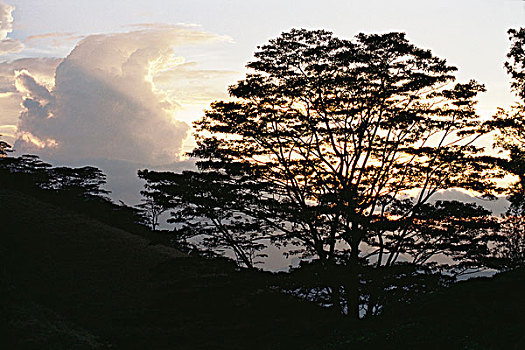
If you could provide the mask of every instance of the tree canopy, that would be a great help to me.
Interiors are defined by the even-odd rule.
[[[5,141],[1,140],[0,141],[0,157],[6,157],[8,152],[12,151],[12,148],[10,144]],[[1,134],[0,136],[2,136]]]
[[[62,167],[52,167],[51,164],[45,162],[35,155],[23,155],[18,157],[4,157],[0,158],[0,176],[3,182],[9,182],[19,188],[24,188],[29,189],[34,188],[51,191],[59,192],[63,195],[65,194],[87,198],[103,196],[109,192],[101,187],[106,183],[106,175],[99,169],[94,167],[88,166],[78,168]]]
[[[494,119],[487,122],[489,128],[496,129],[499,133],[496,138],[496,146],[509,154],[504,161],[500,161],[500,166],[509,173],[516,176],[518,180],[513,186],[509,187],[509,199],[512,205],[510,210],[516,213],[523,213],[525,202],[525,149],[524,145],[525,139],[525,54],[524,50],[525,44],[525,27],[518,30],[512,29],[508,31],[511,43],[511,47],[507,55],[508,59],[505,63],[505,67],[511,79],[511,88],[518,99],[513,106],[506,110],[500,109]]]
[[[511,205],[506,213],[505,219],[501,226],[501,241],[495,246],[499,260],[500,268],[510,269],[525,265],[525,237],[523,228],[525,227],[525,126],[525,27],[518,30],[511,28],[508,32],[511,45],[504,65],[511,80],[511,88],[518,100],[511,107],[506,109],[500,108],[494,118],[486,122],[487,127],[496,131],[495,145],[504,155],[497,163],[499,167],[512,177],[504,191]]]
[[[348,312],[356,318],[366,301],[359,292],[366,266],[380,268],[409,263],[428,267],[437,265],[431,258],[451,247],[434,248],[447,234],[450,244],[455,243],[454,257],[468,253],[475,226],[487,227],[487,213],[477,208],[469,208],[457,203],[429,204],[431,196],[442,189],[459,188],[490,196],[496,187],[490,174],[494,172],[489,160],[475,142],[484,130],[475,109],[476,97],[485,87],[473,80],[463,84],[455,82],[455,68],[433,54],[410,43],[403,33],[359,34],[352,40],[339,39],[328,31],[295,29],[281,35],[258,49],[245,78],[229,88],[232,100],[214,102],[202,119],[196,122],[198,147],[190,154],[197,159],[198,172],[187,172],[155,180],[157,184],[163,183],[165,193],[170,193],[175,221],[180,223],[182,217],[200,216],[199,223],[205,222],[216,230],[229,234],[246,232],[270,238],[272,242],[295,245],[286,252],[319,261],[323,266],[344,266],[345,274],[329,287],[336,306],[343,297]],[[471,235],[453,238],[449,227],[454,225]],[[448,213],[471,224],[455,224]]]

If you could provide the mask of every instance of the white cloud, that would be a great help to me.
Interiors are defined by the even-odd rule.
[[[33,78],[48,88],[54,86],[54,78],[55,70],[62,59],[56,58],[24,58],[8,62],[0,62],[0,109],[3,113],[0,113],[0,134],[11,143],[15,143],[17,131],[17,126],[25,93],[18,92],[15,86],[15,76],[17,72],[30,71]]]
[[[24,58],[6,62],[0,62],[0,93],[13,92],[17,92],[15,85],[15,72],[25,70],[29,72],[34,78],[42,83],[49,88],[54,87],[54,77],[56,68],[62,60],[61,58],[49,57],[44,57],[40,58]]]
[[[8,34],[13,31],[13,20],[12,13],[15,8],[12,6],[4,3],[0,0],[0,55],[2,55],[13,52],[19,52],[25,47],[20,41],[8,38]]]
[[[29,70],[19,71],[16,76],[17,91],[25,96],[18,126],[20,137],[15,146],[19,152],[34,152],[59,161],[97,158],[114,159],[149,164],[165,164],[177,160],[184,140],[188,134],[189,126],[173,119],[179,103],[176,97],[156,88],[154,82],[158,73],[168,71],[181,64],[184,60],[173,55],[174,48],[214,41],[223,41],[223,37],[186,27],[165,25],[124,33],[89,36],[82,40],[69,55],[56,68],[54,88],[45,84]]]
[[[240,75],[240,72],[223,70],[201,69],[196,62],[189,62],[175,66],[173,69],[163,71],[156,75],[154,79],[155,85],[177,96],[177,100],[184,104],[191,105],[195,104],[197,105],[208,104],[211,99],[227,99],[228,95],[227,90],[228,86],[227,82],[232,78]]]
[[[20,41],[8,38],[0,41],[0,55],[3,55],[9,53],[13,53],[20,52],[24,47],[24,46]]]
[[[14,7],[6,4],[1,1],[0,2],[0,40],[2,40],[6,39],[8,34],[12,32],[13,26],[13,19],[12,14],[11,14],[14,9]]]
[[[13,93],[0,93],[0,108],[2,112],[0,115],[0,135],[2,135],[2,139],[8,142],[13,145],[16,139],[17,127],[17,122],[20,109],[20,97]]]
[[[77,35],[74,33],[67,33],[55,32],[53,33],[48,33],[33,35],[26,37],[24,41],[28,46],[32,46],[38,41],[50,41],[54,47],[58,47],[69,44],[72,42],[77,41],[85,37],[81,35]]]

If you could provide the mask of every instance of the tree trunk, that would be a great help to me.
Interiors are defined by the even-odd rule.
[[[359,252],[359,243],[351,245],[351,253],[349,261],[350,265],[348,283],[348,316],[354,320],[360,320],[360,279],[359,272],[360,274],[359,258],[358,260]]]
[[[341,299],[340,286],[339,282],[335,281],[331,284],[331,297],[333,305],[334,310],[341,314],[344,314],[343,310],[341,306]]]
[[[360,286],[359,273],[356,268],[350,268],[350,275],[348,281],[348,316],[355,320],[360,320],[360,293],[359,289]]]

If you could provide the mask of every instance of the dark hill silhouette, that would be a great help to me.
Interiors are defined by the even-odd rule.
[[[474,349],[525,349],[525,301],[523,296],[525,291],[525,267],[516,270],[499,274],[491,278],[483,277],[460,282],[447,289],[428,295],[421,296],[410,305],[397,305],[378,318],[364,321],[359,328],[326,343],[326,345],[317,349]]]
[[[329,312],[280,294],[266,287],[268,274],[235,270],[233,263],[223,259],[210,260],[186,255],[174,249],[161,245],[154,245],[144,238],[107,225],[84,215],[39,200],[29,195],[3,188],[0,192],[1,247],[2,285],[3,294],[2,307],[13,316],[3,321],[7,334],[1,341],[7,342],[7,348],[41,348],[52,341],[52,348],[62,349],[81,348],[103,348],[104,344],[109,344],[118,349],[193,349],[280,348],[309,343],[312,338],[306,336],[327,333],[324,326],[334,320]],[[42,332],[52,332],[35,340],[34,328],[26,327],[29,323],[42,323],[37,328]],[[30,315],[20,321],[21,310]]]
[[[280,275],[236,269],[230,261],[223,259],[206,259],[185,254],[161,244],[156,235],[140,236],[102,222],[71,208],[60,207],[55,200],[48,202],[29,194],[6,188],[0,188],[0,268],[0,348],[11,349],[293,349],[347,349],[351,348],[412,349],[426,348],[475,349],[522,349],[525,343],[524,299],[525,269],[518,270],[496,276],[463,282],[448,289],[422,296],[411,305],[398,305],[382,316],[360,322],[358,326],[328,311],[279,293],[270,286],[280,284]]]

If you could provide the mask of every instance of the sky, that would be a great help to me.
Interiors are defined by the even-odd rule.
[[[244,68],[258,46],[292,28],[326,29],[343,38],[350,38],[359,33],[406,32],[409,40],[418,46],[429,49],[459,69],[457,76],[460,81],[467,81],[473,78],[486,85],[488,91],[480,99],[478,110],[485,118],[495,113],[498,107],[508,107],[514,100],[503,65],[509,45],[506,30],[525,25],[525,2],[520,0],[375,0],[363,1],[267,0],[263,1],[241,0],[146,1],[128,0],[0,0],[0,134],[21,153],[33,153],[52,163],[78,166],[88,164],[98,166],[107,173],[114,196],[129,202],[137,201],[140,184],[136,178],[136,170],[143,167],[182,169],[192,165],[180,155],[193,146],[191,122],[199,118],[212,101],[227,98],[227,87],[245,76]]]

